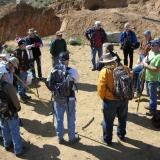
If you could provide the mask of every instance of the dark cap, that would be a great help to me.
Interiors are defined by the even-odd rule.
[[[18,42],[18,46],[26,44],[25,40],[24,39],[20,39]]]
[[[59,56],[59,60],[62,61],[70,60],[69,59],[69,53],[67,52],[61,52]]]

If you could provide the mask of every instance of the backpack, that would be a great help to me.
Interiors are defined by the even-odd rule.
[[[115,95],[118,99],[123,100],[130,100],[132,99],[134,94],[133,93],[133,82],[132,78],[124,68],[122,65],[119,65],[118,67],[113,70],[114,85],[113,90],[113,95]]]
[[[65,103],[68,97],[70,96],[74,83],[73,79],[70,77],[68,72],[70,68],[68,67],[66,68],[65,66],[61,65],[59,66],[54,68],[51,72],[49,76],[46,81],[46,85],[48,89],[54,93],[54,100],[59,102],[60,103]]]
[[[0,119],[4,119],[8,114],[9,112],[9,101],[8,97],[4,91],[3,92],[3,87],[5,84],[5,82],[0,82]]]

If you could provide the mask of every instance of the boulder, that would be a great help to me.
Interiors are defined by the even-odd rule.
[[[113,43],[119,43],[119,38],[120,32],[107,32],[107,34],[108,42]]]

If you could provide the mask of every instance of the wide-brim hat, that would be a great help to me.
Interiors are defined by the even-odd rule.
[[[31,34],[35,33],[34,30],[34,28],[32,28],[28,29],[28,32],[26,33]]]
[[[101,63],[109,63],[114,62],[118,59],[117,58],[116,56],[112,57],[113,56],[109,53],[107,53],[102,56],[102,60],[98,61]]]
[[[63,35],[62,31],[57,31],[56,34],[58,36],[62,36]]]
[[[11,57],[9,60],[10,63],[13,64],[14,67],[17,68],[18,68],[19,60],[15,57]]]

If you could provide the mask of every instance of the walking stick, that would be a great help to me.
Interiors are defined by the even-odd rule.
[[[143,69],[140,76],[140,81],[141,85],[140,90],[140,96],[138,98],[138,104],[136,109],[136,113],[138,116],[139,105],[140,107],[140,101],[144,87],[145,79],[145,69]]]

